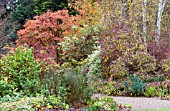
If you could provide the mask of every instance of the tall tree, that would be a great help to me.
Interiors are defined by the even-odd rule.
[[[18,30],[22,28],[26,21],[26,19],[32,19],[35,14],[34,11],[34,1],[32,0],[19,0],[18,3],[18,4],[14,10],[13,8],[11,22],[19,25],[16,25],[18,26],[12,27],[12,31],[14,32],[12,36],[14,39],[17,38],[18,38],[17,33]]]
[[[147,0],[144,0],[142,3],[142,8],[143,22],[143,33],[144,43],[146,47],[147,45],[147,36],[146,38],[147,32],[146,19],[147,14],[146,16],[147,3]]]
[[[156,42],[158,43],[160,39],[161,31],[161,20],[162,14],[164,10],[167,0],[159,0],[158,7],[157,20],[156,19],[157,23],[156,21],[157,29],[157,34],[158,34],[156,38],[155,39]]]
[[[18,3],[17,7],[12,11],[12,20],[14,21],[18,21],[22,26],[26,21],[26,19],[32,19],[35,14],[34,11],[34,1],[32,0],[19,0]]]
[[[67,8],[68,6],[68,0],[34,0],[35,8],[35,10],[34,10],[36,14],[40,15],[41,14],[49,10],[51,11],[55,11],[60,10],[64,8]]]

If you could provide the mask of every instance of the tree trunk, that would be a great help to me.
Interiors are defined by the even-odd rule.
[[[157,21],[156,25],[157,27],[157,35],[155,39],[156,42],[159,43],[161,32],[161,18],[165,5],[167,1],[167,0],[162,1],[164,0],[159,0],[158,8]]]
[[[147,32],[146,19],[146,12],[147,4],[147,0],[144,0],[144,2],[142,2],[142,9],[143,23],[143,37],[145,46],[147,46],[147,38],[146,35],[147,37]]]

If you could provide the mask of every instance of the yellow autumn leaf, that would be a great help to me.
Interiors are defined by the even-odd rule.
[[[48,110],[49,109],[54,108],[50,105],[47,105]]]
[[[6,77],[4,77],[4,80],[7,85],[8,82],[8,78]]]
[[[145,46],[144,45],[140,45],[139,48],[141,49],[145,49]]]
[[[130,62],[128,63],[132,65],[133,63],[134,62]]]
[[[35,107],[36,108],[40,108],[41,107],[38,103]]]
[[[74,59],[73,59],[70,61],[74,64],[77,64],[77,61]]]

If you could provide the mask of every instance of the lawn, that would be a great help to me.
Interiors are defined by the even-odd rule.
[[[154,109],[142,110],[133,110],[136,111],[170,111],[170,108],[161,108],[159,109]]]

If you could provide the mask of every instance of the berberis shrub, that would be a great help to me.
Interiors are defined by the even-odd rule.
[[[38,88],[40,84],[39,79],[39,75],[41,71],[41,63],[40,63],[35,60],[34,59],[33,53],[33,49],[30,49],[26,46],[22,46],[24,47],[19,47],[15,49],[17,50],[10,52],[12,53],[7,56],[5,56],[0,59],[0,80],[4,80],[2,79],[5,78],[6,82],[11,85],[15,87],[13,88],[19,92],[21,92],[24,94],[35,94],[38,90]]]

